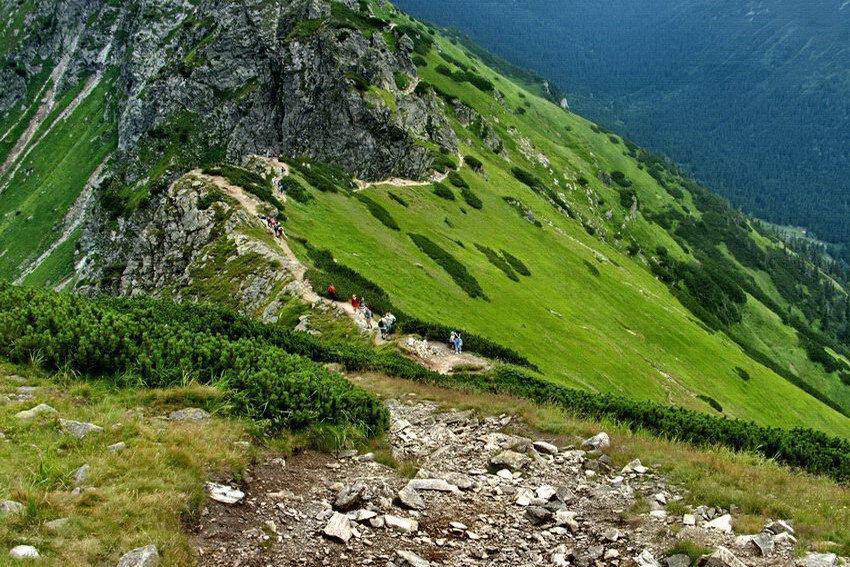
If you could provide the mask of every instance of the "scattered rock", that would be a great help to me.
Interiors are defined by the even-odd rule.
[[[585,440],[582,444],[582,448],[594,450],[604,450],[610,447],[610,439],[607,433],[601,432],[596,435]]]
[[[705,528],[719,531],[723,533],[732,533],[732,516],[728,514],[720,516],[703,525]]]
[[[100,433],[104,431],[103,427],[98,426],[94,424],[65,419],[60,419],[60,427],[65,434],[78,439],[82,439],[92,433]]]
[[[659,563],[648,549],[646,549],[639,555],[635,558],[635,562],[638,567],[662,567]]]
[[[119,442],[108,446],[107,449],[109,451],[120,451],[126,448],[127,446],[125,442]]]
[[[24,505],[20,502],[9,500],[0,501],[0,517],[19,514],[24,511]]]
[[[55,415],[59,412],[47,404],[40,404],[30,409],[22,411],[16,414],[16,418],[24,420],[30,420],[42,415]]]
[[[507,468],[511,470],[519,470],[527,466],[531,462],[531,458],[526,455],[509,450],[500,453],[494,456],[490,459],[490,463],[494,468],[499,469]]]
[[[760,555],[765,556],[771,553],[774,549],[774,541],[772,535],[763,531],[762,533],[756,534],[750,537],[750,543],[753,544],[758,551]]]
[[[695,515],[691,514],[684,514],[683,516],[683,520],[682,522],[684,526],[695,526],[696,524],[696,519]]]
[[[799,560],[797,564],[801,567],[835,567],[838,563],[836,555],[831,553],[810,553]]]
[[[156,547],[152,545],[147,546],[134,549],[128,552],[120,558],[117,567],[154,567],[160,563],[160,556]]]
[[[400,517],[388,514],[388,515],[383,516],[385,527],[406,533],[412,533],[418,531],[418,522],[415,520]]]
[[[442,479],[411,479],[407,486],[415,490],[428,491],[451,492],[459,492],[459,488]]]
[[[244,492],[232,487],[211,482],[206,484],[208,496],[215,501],[230,505],[235,504],[242,500],[245,496]]]
[[[691,559],[688,555],[680,554],[665,557],[664,562],[665,567],[690,567],[691,563]]]
[[[719,546],[712,554],[707,557],[702,558],[700,563],[702,567],[745,567],[747,566],[729,550],[723,546]]]
[[[526,508],[526,514],[533,525],[542,525],[550,522],[553,518],[553,512],[544,507],[536,506]]]
[[[347,511],[358,507],[362,502],[364,494],[368,487],[365,482],[361,480],[357,480],[353,484],[343,487],[338,493],[333,503],[333,509],[341,511]]]
[[[549,455],[557,455],[559,451],[558,447],[556,445],[543,441],[537,441],[532,444],[534,448],[537,452]]]
[[[168,419],[176,421],[203,421],[210,418],[210,414],[205,410],[198,408],[186,408],[178,410],[172,412],[168,415]]]
[[[792,535],[794,534],[794,530],[789,521],[783,520],[779,520],[774,522],[773,522],[766,526],[765,530],[774,534],[777,535],[781,533],[787,533]]]
[[[409,551],[401,550],[397,550],[396,552],[399,557],[403,562],[403,564],[409,565],[411,567],[430,567],[430,562],[414,553]]]
[[[69,518],[59,518],[44,523],[44,528],[49,531],[55,533],[61,531],[69,522]]]
[[[402,506],[409,509],[418,510],[422,510],[426,508],[426,504],[423,498],[409,484],[397,492],[398,499]]]
[[[35,559],[41,558],[38,551],[35,547],[27,545],[18,545],[10,550],[9,555],[12,559],[20,560]]]
[[[75,485],[80,485],[84,483],[88,477],[91,467],[89,464],[84,464],[77,469],[74,473],[74,481]]]
[[[640,459],[635,459],[630,462],[620,471],[624,474],[634,473],[639,474],[644,474],[648,472],[648,468],[642,465]]]
[[[338,512],[334,512],[323,531],[324,535],[329,538],[343,543],[347,543],[353,535],[350,525],[348,516]]]

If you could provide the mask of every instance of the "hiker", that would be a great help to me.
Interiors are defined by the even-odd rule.
[[[456,354],[460,354],[462,353],[463,341],[460,333],[459,332],[456,334],[455,343],[455,348]]]
[[[454,351],[455,349],[456,351],[456,346],[457,334],[455,331],[452,331],[450,335],[449,343]]]
[[[336,292],[335,288],[333,284],[329,284],[327,288],[327,292],[330,297],[335,299],[336,297]]]
[[[368,328],[371,329],[372,327],[372,320],[373,314],[369,307],[364,303],[363,310],[364,317]]]
[[[351,304],[355,311],[356,313],[359,305],[359,301],[356,295],[353,294],[351,298]]]
[[[385,316],[387,324],[387,332],[390,333],[396,322],[397,318],[390,312],[385,315]]]
[[[379,320],[378,325],[378,326],[381,336],[382,339],[385,340],[387,335],[387,322],[385,317]]]

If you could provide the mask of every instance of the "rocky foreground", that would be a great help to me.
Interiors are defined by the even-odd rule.
[[[683,496],[662,477],[636,460],[617,470],[606,453],[613,441],[603,432],[575,447],[564,447],[514,434],[518,426],[510,416],[479,418],[470,412],[442,412],[434,403],[389,401],[393,421],[389,438],[394,458],[403,465],[394,469],[377,462],[375,455],[350,452],[336,458],[310,453],[286,461],[274,457],[256,467],[239,490],[225,485],[209,485],[210,503],[205,510],[197,540],[201,566],[380,565],[403,567],[509,565],[513,567],[537,565],[688,567],[692,558],[674,549],[705,549],[699,563],[713,567],[796,565],[804,567],[832,567],[847,562],[831,554],[794,555],[795,539],[792,523],[776,518],[755,535],[735,535],[732,530],[735,520],[733,512],[702,506],[692,509],[683,504]],[[415,472],[414,478],[404,478],[399,472]]]

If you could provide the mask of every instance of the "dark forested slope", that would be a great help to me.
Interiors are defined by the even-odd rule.
[[[399,6],[421,17],[458,28],[515,63],[535,69],[558,82],[567,92],[572,108],[676,159],[694,172],[701,180],[753,214],[780,223],[806,226],[825,240],[850,243],[850,202],[847,198],[850,158],[850,6],[840,0],[716,2],[703,0],[664,0],[648,3],[637,0],[562,2],[555,0],[530,0],[522,3],[499,0],[401,0]]]

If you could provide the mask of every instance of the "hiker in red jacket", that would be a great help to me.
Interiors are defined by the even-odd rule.
[[[332,284],[328,286],[327,291],[329,295],[333,298],[336,298],[336,292],[335,288],[333,284]]]
[[[359,305],[359,301],[356,295],[352,295],[351,302],[352,307],[354,308],[355,312],[358,310]]]

